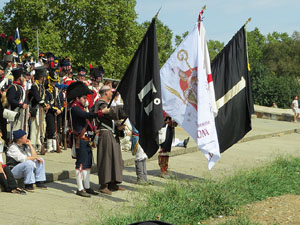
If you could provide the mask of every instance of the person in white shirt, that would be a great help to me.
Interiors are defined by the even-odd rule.
[[[4,147],[5,142],[4,141],[2,138],[2,133],[0,129],[0,184],[5,192],[15,193],[22,194],[26,194],[26,193],[23,189],[19,188],[13,175],[10,170],[8,166],[5,165],[2,156],[2,154]]]
[[[294,113],[294,122],[296,123],[299,116],[299,112],[298,101],[298,96],[294,96],[294,100],[292,102],[291,107]]]
[[[37,155],[36,151],[32,145],[30,140],[27,137],[27,133],[23,130],[19,129],[19,130],[13,132],[14,139],[13,143],[9,147],[6,156],[7,165],[10,167],[13,174],[16,179],[24,178],[25,190],[32,192],[34,191],[33,185],[35,183],[37,188],[46,189],[48,188],[43,184],[46,179],[45,170],[45,164],[44,160]]]

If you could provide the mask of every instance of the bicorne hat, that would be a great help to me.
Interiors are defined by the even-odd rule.
[[[67,101],[70,102],[76,99],[76,97],[80,97],[86,95],[94,93],[83,83],[84,82],[78,81],[73,83],[72,83],[68,86],[67,91]]]

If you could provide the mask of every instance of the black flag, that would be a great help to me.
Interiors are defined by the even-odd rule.
[[[252,129],[251,122],[251,115],[254,111],[253,103],[250,80],[248,73],[248,64],[246,39],[244,25],[217,56],[213,61],[211,66],[215,92],[217,103],[217,107],[219,110],[218,115],[215,120],[220,148],[220,152],[223,152],[244,137],[246,133]]]
[[[163,115],[161,99],[160,74],[160,70],[158,58],[158,50],[156,36],[155,19],[153,19],[151,23],[127,69],[117,89],[119,91],[124,102],[124,109],[127,114],[129,119],[132,124],[139,132],[139,143],[149,158],[153,156],[157,151],[159,147],[158,140],[158,131],[163,125]]]

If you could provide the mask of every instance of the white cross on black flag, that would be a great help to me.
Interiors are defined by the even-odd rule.
[[[155,19],[153,19],[151,23],[127,69],[117,89],[119,91],[124,102],[124,109],[127,114],[130,121],[139,132],[139,143],[149,158],[153,156],[157,151],[159,147],[158,140],[158,132],[164,123],[161,99],[160,73],[159,69],[158,52],[156,36]]]

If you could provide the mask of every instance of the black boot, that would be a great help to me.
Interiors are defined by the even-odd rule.
[[[89,189],[85,189],[88,194],[94,195],[98,195],[99,194],[92,189],[90,187]]]
[[[184,139],[184,143],[182,144],[184,144],[184,148],[186,148],[189,141],[189,136],[188,138]]]

